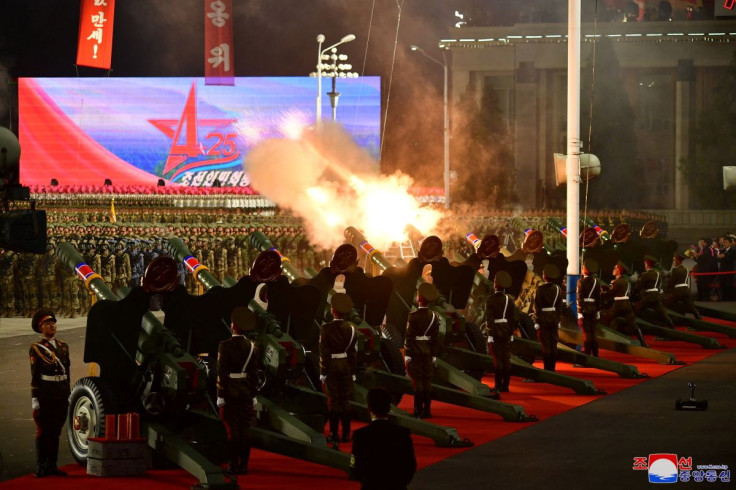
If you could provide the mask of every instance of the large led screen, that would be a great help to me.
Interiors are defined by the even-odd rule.
[[[21,145],[20,180],[23,185],[47,185],[53,177],[61,184],[101,185],[108,178],[116,185],[155,185],[161,177],[169,184],[209,186],[216,182],[223,186],[248,186],[249,180],[242,167],[244,156],[260,141],[267,138],[292,136],[302,128],[315,124],[317,80],[309,77],[265,77],[261,78],[235,78],[235,86],[206,86],[203,78],[20,78],[19,83],[19,137]],[[354,79],[338,79],[336,88],[339,95],[336,118],[360,145],[377,158],[380,144],[380,77],[362,77]],[[331,119],[333,112],[326,92],[331,88],[330,79],[323,82],[322,119]]]

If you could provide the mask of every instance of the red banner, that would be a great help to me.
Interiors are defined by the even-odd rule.
[[[234,85],[233,27],[232,0],[204,0],[205,42],[204,59],[205,65],[205,85]]]
[[[81,0],[77,61],[77,65],[106,69],[111,69],[111,59],[115,0]]]

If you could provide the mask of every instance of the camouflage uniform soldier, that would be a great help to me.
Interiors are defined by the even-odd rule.
[[[226,275],[228,264],[228,251],[220,238],[219,237],[215,239],[213,270],[212,268],[213,275],[217,278],[220,283],[222,283]]]
[[[14,316],[15,312],[15,292],[14,281],[17,258],[15,252],[8,250],[0,250],[0,284],[0,312],[3,316],[10,317]]]
[[[116,263],[115,256],[110,254],[109,248],[107,244],[102,244],[102,253],[100,257],[101,265],[99,272],[100,275],[106,284],[113,285],[115,280],[116,268]]]
[[[115,273],[114,290],[116,291],[123,287],[127,286],[131,282],[132,276],[132,271],[130,257],[124,248],[123,243],[118,243],[115,258],[115,265],[116,269]]]
[[[58,279],[57,272],[57,261],[55,255],[55,247],[53,240],[49,239],[47,245],[47,251],[45,255],[37,260],[38,274],[42,279],[41,296],[41,303],[45,307],[50,308],[57,311],[61,303],[61,290]]]
[[[28,253],[23,253],[18,255],[17,275],[19,279],[19,289],[23,316],[32,317],[34,311],[38,308],[37,285],[35,274],[35,265],[36,259],[34,254]]]

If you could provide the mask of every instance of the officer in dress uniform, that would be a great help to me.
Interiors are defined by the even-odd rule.
[[[418,309],[409,314],[405,343],[405,361],[408,374],[412,381],[414,392],[414,416],[420,418],[431,418],[432,381],[436,359],[440,349],[439,326],[439,319],[436,313],[428,309],[428,305],[439,297],[439,292],[432,283],[423,283],[418,288],[417,297]]]
[[[37,427],[36,440],[37,470],[35,474],[37,478],[49,476],[66,476],[66,473],[57,468],[59,437],[68,412],[68,399],[70,395],[70,361],[68,344],[55,339],[56,329],[56,320],[53,310],[43,307],[35,313],[32,319],[32,327],[35,332],[42,334],[42,339],[32,344],[29,351],[31,372],[31,388],[33,417]]]
[[[333,320],[322,325],[320,332],[319,346],[320,364],[320,379],[323,384],[323,388],[327,396],[329,429],[330,433],[328,441],[336,447],[338,443],[338,429],[342,421],[342,442],[349,442],[351,423],[349,408],[349,403],[353,393],[353,386],[357,365],[357,332],[355,327],[343,319],[353,308],[353,300],[345,293],[335,293],[331,299],[331,307]]]
[[[512,277],[505,271],[498,271],[495,276],[494,283],[495,292],[486,300],[486,314],[487,324],[486,331],[494,359],[495,390],[501,392],[508,392],[511,372],[511,343],[513,339],[513,332],[518,328],[519,316],[519,311],[512,296],[505,293],[506,288],[511,287]]]
[[[555,371],[557,356],[557,344],[559,337],[558,329],[564,305],[563,300],[565,294],[561,287],[554,282],[560,277],[560,270],[553,264],[546,264],[543,270],[543,278],[545,282],[536,289],[532,309],[532,317],[534,321],[534,326],[537,331],[539,340],[542,347],[545,370]]]
[[[640,300],[635,304],[634,311],[636,316],[640,316],[641,312],[648,308],[653,309],[660,321],[670,328],[674,328],[674,324],[669,316],[666,312],[662,302],[662,297],[660,289],[663,283],[662,274],[653,268],[657,265],[657,259],[652,256],[648,255],[644,257],[645,272],[640,277],[636,288],[640,295]]]
[[[250,429],[254,416],[254,410],[258,385],[258,375],[260,360],[258,349],[254,342],[245,337],[245,333],[256,327],[256,317],[248,308],[240,306],[233,309],[231,316],[231,324],[232,334],[231,338],[220,342],[218,349],[217,374],[217,402],[221,419],[226,427],[230,463],[227,471],[232,474],[246,474],[249,460],[251,443]]]
[[[623,262],[619,261],[613,269],[613,274],[615,278],[612,282],[609,289],[604,295],[605,299],[612,299],[613,303],[611,307],[604,316],[602,322],[612,328],[626,335],[637,335],[643,348],[648,346],[639,327],[637,326],[633,308],[630,299],[631,285],[628,279],[624,275],[627,270]]]
[[[577,309],[578,323],[584,334],[584,353],[598,358],[598,342],[596,332],[596,325],[599,319],[602,305],[601,298],[601,288],[600,281],[596,276],[599,268],[597,262],[591,259],[587,259],[584,263],[582,270],[583,278],[578,281],[577,288]]]
[[[686,267],[682,263],[684,259],[683,255],[676,253],[673,258],[673,268],[670,274],[665,290],[665,296],[662,303],[668,308],[673,308],[679,304],[683,307],[686,313],[691,313],[697,319],[701,318],[700,312],[696,309],[691,297],[689,280],[689,273]]]

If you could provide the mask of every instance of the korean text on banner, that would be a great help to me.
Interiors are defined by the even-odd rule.
[[[204,0],[205,42],[204,56],[205,60],[205,85],[234,85],[233,27],[232,0]]]
[[[106,69],[111,69],[111,59],[115,0],[81,0],[79,36],[78,41],[77,65]]]

